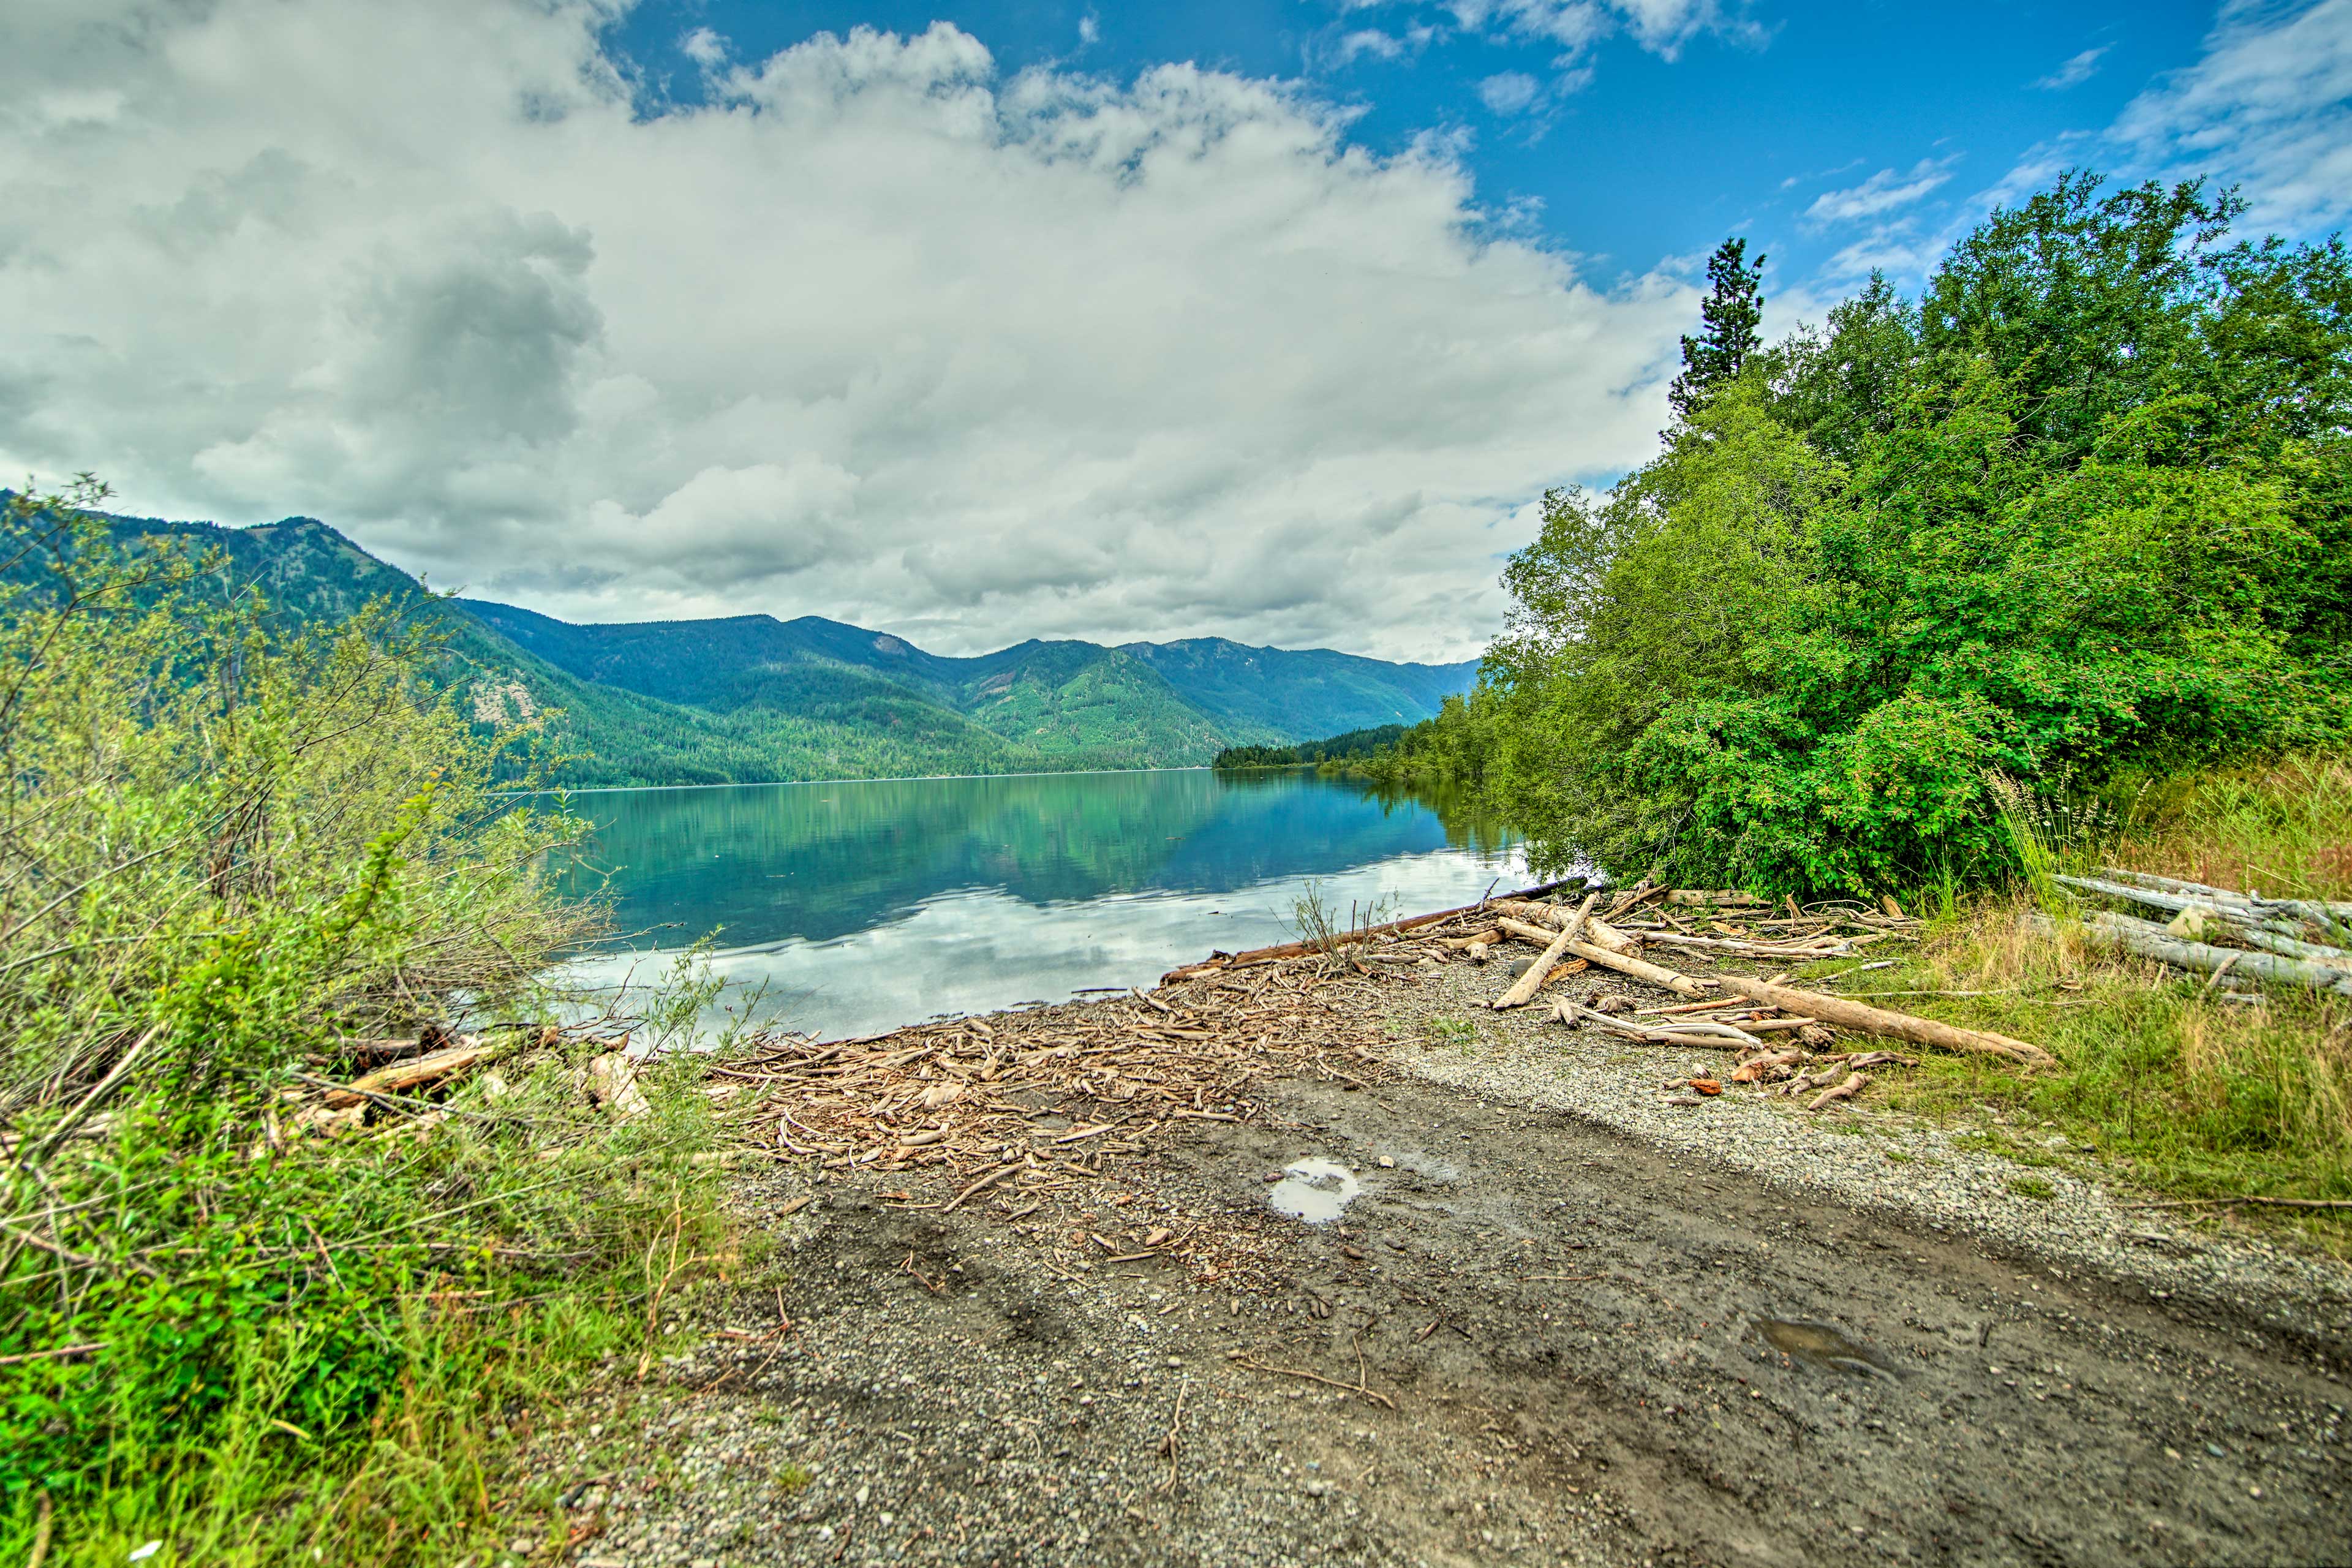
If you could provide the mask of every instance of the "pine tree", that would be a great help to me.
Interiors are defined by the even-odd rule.
[[[1684,371],[1670,389],[1670,401],[1677,419],[1688,421],[1706,402],[1716,388],[1736,377],[1751,353],[1760,346],[1760,275],[1766,258],[1760,253],[1751,265],[1745,261],[1745,239],[1727,237],[1710,258],[1706,268],[1711,290],[1700,308],[1705,329],[1699,336],[1681,338]]]

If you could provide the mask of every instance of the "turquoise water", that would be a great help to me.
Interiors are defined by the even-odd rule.
[[[571,890],[607,890],[624,942],[575,965],[582,976],[603,985],[650,979],[674,952],[710,937],[713,965],[740,998],[762,986],[760,1012],[792,1027],[835,1035],[877,1031],[935,1016],[1067,997],[1080,988],[1150,984],[1165,970],[1208,954],[1293,940],[1294,906],[1311,882],[1338,911],[1380,904],[1390,917],[1460,904],[1521,872],[1516,839],[1448,795],[1388,793],[1298,772],[1236,775],[1184,771],[598,792],[573,796],[572,806],[598,825]]]

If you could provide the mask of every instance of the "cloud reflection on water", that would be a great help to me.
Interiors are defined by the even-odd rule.
[[[1393,916],[1470,901],[1494,879],[1521,874],[1517,847],[1488,825],[1470,826],[1429,802],[1298,776],[1239,790],[1194,773],[897,784],[827,832],[813,816],[858,785],[790,786],[800,794],[644,796],[604,805],[625,922],[697,934],[726,917],[725,937],[754,937],[711,954],[735,1001],[763,984],[762,1016],[830,1036],[875,1031],[935,1016],[1067,997],[1079,987],[1151,984],[1164,970],[1221,948],[1231,952],[1290,940],[1293,906],[1311,877],[1339,911],[1385,901]],[[637,951],[582,958],[574,972],[597,985],[654,979],[667,966],[661,952]]]

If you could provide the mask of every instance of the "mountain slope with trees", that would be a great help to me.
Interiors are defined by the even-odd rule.
[[[438,595],[317,520],[295,518],[247,529],[111,515],[100,520],[110,542],[131,548],[167,542],[211,562],[188,595],[222,605],[251,595],[268,622],[287,628],[339,622],[377,601],[438,641],[437,679],[466,692],[467,711],[483,729],[537,727],[549,779],[576,786],[698,784],[1203,764],[1229,745],[1277,744],[1364,710],[1420,717],[1467,684],[1473,667],[1400,666],[1320,650],[1248,649],[1234,644],[1103,645],[1032,639],[973,658],[936,656],[893,636],[817,617],[732,616],[694,621],[577,626],[513,606]],[[1202,657],[1212,647],[1240,658]]]

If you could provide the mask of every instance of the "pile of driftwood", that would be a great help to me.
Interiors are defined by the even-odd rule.
[[[1857,1068],[1916,1063],[1885,1051],[1825,1051],[1838,1029],[1944,1050],[1989,1055],[2028,1068],[2052,1065],[2054,1059],[2038,1046],[1996,1033],[1969,1028],[1743,974],[1697,974],[1659,961],[1746,960],[1789,967],[1831,958],[1865,956],[1872,943],[1915,942],[1919,926],[1890,896],[1874,907],[1853,900],[1779,905],[1748,892],[1638,885],[1612,894],[1591,893],[1573,907],[1542,899],[1584,888],[1577,879],[1358,931],[1338,945],[1302,942],[1230,954],[1170,972],[1162,984],[1175,984],[1319,954],[1369,975],[1395,973],[1394,965],[1463,958],[1486,963],[1514,941],[1542,950],[1488,1005],[1501,1010],[1522,1006],[1576,975],[1598,969],[1672,994],[1679,1002],[1652,1008],[1607,993],[1556,999],[1549,1016],[1572,1028],[1592,1026],[1644,1044],[1725,1048],[1738,1052],[1729,1081],[1778,1084],[1786,1094],[1811,1094],[1813,1107],[1850,1098],[1867,1083]],[[1685,1101],[1721,1090],[1721,1080],[1708,1077],[1675,1086]]]
[[[2021,1066],[2050,1066],[2054,1058],[2028,1042],[1744,975],[1688,973],[1642,956],[1649,943],[1683,954],[1800,963],[1854,955],[1868,942],[1910,939],[1916,925],[1888,898],[1878,910],[1850,904],[1775,908],[1747,893],[1654,888],[1621,892],[1604,915],[1595,912],[1596,894],[1573,910],[1515,899],[1494,901],[1496,936],[1541,944],[1541,953],[1491,1005],[1501,1009],[1524,1005],[1559,973],[1599,967],[1682,997],[1676,1004],[1642,1008],[1631,997],[1597,992],[1584,1000],[1557,1000],[1551,1016],[1572,1029],[1591,1026],[1643,1044],[1730,1049],[1738,1053],[1728,1081],[1779,1085],[1779,1093],[1810,1095],[1809,1110],[1854,1097],[1869,1081],[1860,1068],[1917,1063],[1891,1051],[1823,1052],[1838,1028],[1940,1049],[1994,1056]],[[1662,1086],[1681,1104],[1722,1092],[1724,1079],[1706,1075]],[[1788,1034],[1794,1045],[1763,1037]]]
[[[931,1177],[927,1196],[909,1189],[882,1194],[898,1207],[1044,1224],[1075,1216],[1064,1240],[1088,1264],[1181,1261],[1202,1281],[1266,1272],[1258,1242],[1204,1226],[1118,1214],[1134,1201],[1117,1180],[1121,1163],[1149,1152],[1153,1134],[1182,1121],[1246,1122],[1266,1114],[1251,1089],[1261,1079],[1307,1074],[1359,1088],[1386,1074],[1355,1026],[1316,992],[1333,983],[1308,964],[1265,964],[1244,975],[1207,979],[1172,1001],[1139,991],[1100,1002],[932,1023],[840,1043],[787,1037],[754,1058],[714,1068],[717,1078],[751,1088],[757,1097],[740,1124],[758,1146],[827,1173]]]
[[[272,1142],[286,1134],[334,1137],[383,1122],[403,1133],[422,1136],[454,1113],[439,1100],[465,1083],[479,1082],[485,1105],[495,1105],[509,1090],[499,1066],[561,1049],[575,1058],[583,1045],[593,1051],[573,1071],[574,1086],[589,1101],[617,1119],[634,1117],[650,1107],[636,1081],[638,1064],[628,1051],[627,1024],[604,1018],[566,1028],[554,1026],[515,1026],[481,1034],[458,1034],[429,1023],[413,1038],[351,1039],[338,1049],[340,1073],[294,1072],[295,1085],[281,1092],[283,1122],[273,1119],[264,1132]]]
[[[2267,986],[2352,995],[2352,902],[2272,898],[2146,873],[2101,867],[2095,877],[2057,876],[2055,882],[2101,899],[2163,911],[2171,918],[2163,923],[2108,910],[2094,910],[2086,921],[2093,932],[2134,953],[2181,969]]]

